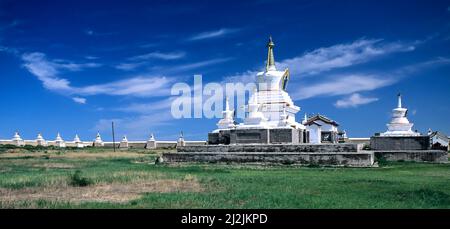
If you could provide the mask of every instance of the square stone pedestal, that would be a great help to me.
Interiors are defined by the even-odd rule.
[[[217,132],[208,133],[208,145],[217,145],[221,144],[225,145],[232,144],[291,144],[305,143],[305,137],[304,131],[292,128],[283,128],[261,129],[252,129],[239,129],[221,130]]]

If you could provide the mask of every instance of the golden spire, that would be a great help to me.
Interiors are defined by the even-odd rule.
[[[273,47],[275,46],[272,40],[272,38],[270,35],[269,40],[269,41],[267,45],[268,49],[268,53],[266,67],[266,71],[272,70],[276,70],[274,56],[273,51]]]

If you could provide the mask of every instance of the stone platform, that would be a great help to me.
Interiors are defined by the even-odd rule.
[[[370,144],[371,150],[377,151],[392,150],[426,150],[430,149],[430,140],[429,136],[374,136],[370,138]]]
[[[181,153],[186,152],[252,152],[271,152],[275,153],[292,152],[314,152],[318,153],[323,152],[356,152],[360,151],[361,146],[357,144],[348,143],[344,143],[334,144],[332,143],[328,144],[323,144],[257,144],[235,145],[214,145],[192,146],[177,147],[177,152]]]
[[[444,163],[448,163],[448,154],[446,151],[436,150],[402,150],[404,151],[398,150],[388,150],[384,151],[375,151],[374,153],[377,160],[383,159],[387,161],[408,161],[421,162]]]
[[[290,164],[309,165],[332,166],[367,167],[372,167],[374,164],[374,156],[373,152],[366,151],[362,152],[357,144],[265,144],[254,144],[250,145],[214,145],[177,147],[177,153],[163,153],[162,157],[164,161],[169,163],[184,162],[230,163],[247,163],[270,164]]]
[[[184,153],[164,153],[163,158],[164,162],[172,163],[181,162],[196,162],[219,163],[245,163],[278,164],[289,164],[308,165],[331,166],[365,167],[372,167],[374,164],[374,156],[372,152],[365,152],[361,153],[351,152],[329,152],[311,153],[301,152],[295,153],[291,152],[277,153],[249,152],[188,152]]]
[[[444,163],[448,163],[448,156],[446,151],[436,150],[431,150],[430,144],[430,140],[429,136],[374,136],[370,138],[370,146],[371,150],[375,152],[376,159],[380,160],[382,159],[388,161],[408,161],[421,162]]]

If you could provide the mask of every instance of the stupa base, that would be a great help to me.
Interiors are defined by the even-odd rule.
[[[234,144],[296,144],[309,142],[308,141],[304,130],[292,128],[237,128],[235,129],[220,130],[208,134],[208,144],[212,145],[225,144],[223,145]]]

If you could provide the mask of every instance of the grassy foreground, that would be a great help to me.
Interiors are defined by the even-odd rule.
[[[114,153],[110,150],[100,149],[60,150],[0,149],[0,208],[450,208],[450,164],[400,163],[386,163],[377,168],[331,168],[284,166],[252,166],[212,164],[155,165],[154,161],[159,152],[139,150],[118,151]]]

